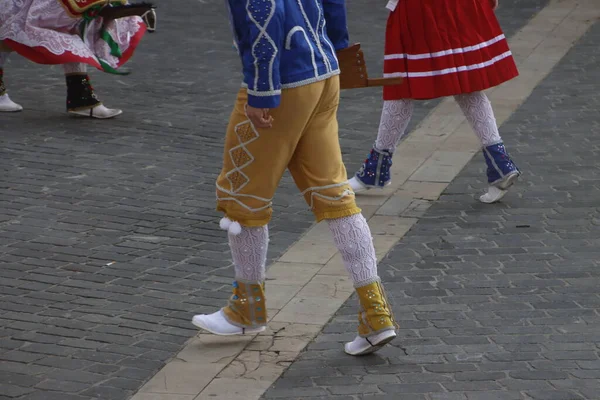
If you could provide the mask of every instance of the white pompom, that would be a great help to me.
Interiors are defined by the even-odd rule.
[[[232,222],[229,218],[225,217],[220,220],[220,228],[223,230],[228,230],[232,223]]]
[[[242,230],[242,228],[239,222],[231,222],[228,232],[233,235],[235,235],[235,236],[240,234]]]

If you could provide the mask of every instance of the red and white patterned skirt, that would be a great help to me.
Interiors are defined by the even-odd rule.
[[[401,77],[405,79],[401,85],[384,87],[384,100],[411,99],[429,99],[484,90],[500,84],[517,76],[518,71],[504,35],[488,0],[399,0],[395,10],[390,13],[387,24],[384,69],[384,77]]]
[[[122,18],[105,23],[100,17],[88,22],[84,20],[82,15],[73,15],[72,10],[64,5],[72,3],[78,5],[93,2],[88,0],[69,1],[57,0],[0,0],[0,40],[14,51],[34,62],[44,64],[84,63],[108,72],[115,72],[130,59],[148,28],[140,17],[136,16]],[[86,29],[82,32],[84,25]]]

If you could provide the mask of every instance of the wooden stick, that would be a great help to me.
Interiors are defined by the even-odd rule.
[[[130,4],[119,6],[107,6],[102,9],[99,14],[103,19],[112,20],[126,17],[135,16],[142,16],[146,12],[157,7],[150,3],[138,3],[136,4]]]
[[[403,79],[399,77],[397,78],[380,78],[368,79],[367,83],[368,87],[389,86],[395,85],[399,85],[403,83]]]
[[[356,43],[344,49],[338,51],[337,55],[341,72],[340,79],[340,89],[349,89],[371,87],[398,85],[403,82],[403,78],[381,78],[369,79],[367,68],[364,58],[364,54],[360,47],[360,43]]]

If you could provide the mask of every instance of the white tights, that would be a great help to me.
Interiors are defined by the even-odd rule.
[[[229,238],[229,243],[235,268],[236,279],[241,279],[246,281],[261,282],[265,280],[265,268],[269,239],[268,226],[260,227],[242,227],[240,233],[236,235],[231,233],[228,234]]]
[[[492,106],[487,96],[482,92],[475,92],[473,93],[458,95],[454,97],[464,114],[467,120],[484,147],[502,142],[498,129]],[[414,101],[409,99],[384,101],[380,124],[377,139],[375,143],[376,149],[381,150],[394,151],[400,140],[405,134],[409,123],[413,113],[414,105]]]
[[[63,65],[64,73],[67,74],[72,74],[76,73],[81,74],[85,74],[87,71],[87,65],[82,63],[69,63]]]
[[[327,220],[336,245],[342,257],[346,269],[354,283],[355,287],[359,287],[373,282],[378,277],[377,270],[377,260],[370,229],[365,218],[362,214],[356,214],[348,217]]]
[[[377,260],[369,227],[361,213],[346,217],[327,220],[331,232],[335,243],[342,256],[346,268],[355,285],[360,286],[373,282],[377,277]],[[236,235],[229,233],[229,242],[235,267],[236,279],[255,282],[262,282],[265,278],[265,268],[269,237],[267,226],[259,227],[242,227],[240,233]]]

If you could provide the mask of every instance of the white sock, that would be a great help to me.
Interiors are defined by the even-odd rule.
[[[376,149],[394,152],[400,140],[404,135],[409,124],[414,110],[414,101],[409,99],[404,100],[400,100],[384,101],[383,105],[378,134],[375,144]]]
[[[333,235],[334,241],[343,259],[346,268],[356,286],[361,286],[372,282],[378,277],[377,272],[377,259],[374,248],[370,229],[363,215],[359,213],[348,217],[327,220],[330,229]]]
[[[467,120],[476,134],[479,138],[483,147],[485,147],[502,142],[498,129],[492,106],[486,94],[482,92],[476,92],[467,94],[457,95],[454,97],[464,114]]]
[[[269,240],[268,225],[260,227],[246,227],[242,226],[240,234],[235,235],[229,232],[229,242],[235,267],[235,272],[236,278],[254,282],[261,282],[265,280],[265,267]]]
[[[63,65],[64,73],[67,74],[71,74],[75,73],[84,74],[87,72],[87,65],[83,63],[68,63]]]

